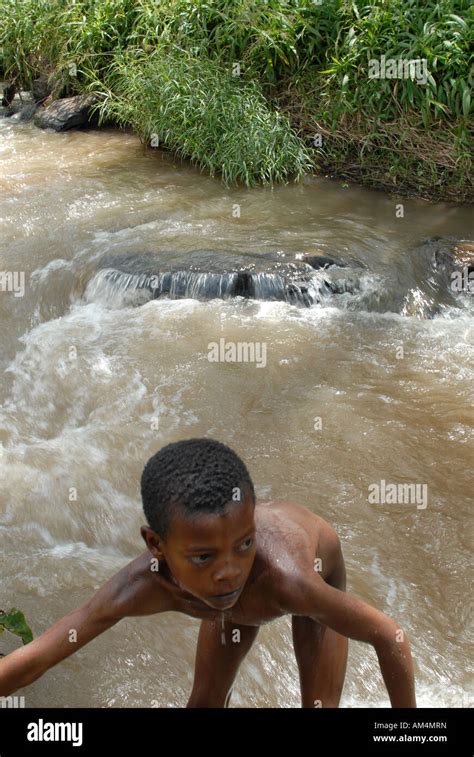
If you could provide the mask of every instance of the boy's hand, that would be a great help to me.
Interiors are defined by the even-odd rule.
[[[310,617],[348,638],[372,644],[377,654],[381,670],[390,698],[392,707],[416,707],[413,667],[409,644],[404,632],[396,623],[381,612],[351,595],[328,584],[315,572],[314,576],[295,579],[285,590],[287,611],[299,615]]]

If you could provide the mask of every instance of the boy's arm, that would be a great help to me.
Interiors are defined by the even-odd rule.
[[[315,572],[313,577],[292,581],[289,596],[288,610],[294,614],[308,616],[347,637],[359,641],[370,643],[375,649],[384,681],[393,707],[416,707],[414,676],[413,667],[409,644],[404,632],[396,623],[381,612],[355,597],[329,585]]]
[[[59,662],[76,651],[115,623],[119,618],[105,612],[105,608],[95,607],[89,602],[71,612],[59,620],[45,632],[29,643],[15,650],[0,660],[0,696],[7,696],[19,689],[30,684]],[[77,633],[77,641],[71,641],[73,630]]]
[[[72,654],[126,616],[160,611],[162,604],[160,593],[155,591],[153,607],[145,599],[146,590],[144,581],[139,579],[139,571],[135,568],[140,558],[127,565],[115,574],[84,604],[63,617],[42,634],[26,645],[15,650],[0,660],[0,696],[7,696],[17,690],[32,683],[49,669]]]

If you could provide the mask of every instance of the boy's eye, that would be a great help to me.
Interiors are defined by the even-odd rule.
[[[253,537],[250,537],[247,539],[240,545],[239,550],[241,551],[245,551],[249,549],[252,545],[254,540],[253,541]]]
[[[210,558],[210,555],[206,554],[201,555],[191,556],[188,558],[191,563],[195,565],[202,565],[206,563]]]

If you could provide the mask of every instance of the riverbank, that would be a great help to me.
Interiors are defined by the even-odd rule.
[[[100,116],[133,128],[147,145],[168,148],[212,175],[221,175],[226,184],[251,186],[289,181],[310,173],[334,176],[373,187],[432,200],[468,201],[473,199],[471,172],[472,109],[470,92],[468,0],[442,0],[434,8],[419,0],[365,3],[342,0],[257,0],[252,3],[232,0],[216,4],[173,0],[159,4],[150,0],[81,0],[73,4],[64,0],[1,0],[0,65],[4,76],[17,87],[40,88],[44,100],[94,92]]]

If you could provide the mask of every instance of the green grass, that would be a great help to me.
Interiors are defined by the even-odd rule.
[[[106,95],[101,107],[102,116],[133,127],[143,140],[155,146],[164,145],[208,172],[212,176],[218,171],[226,184],[243,183],[250,186],[260,183],[277,183],[299,178],[311,168],[311,158],[301,139],[293,132],[287,116],[269,107],[256,80],[245,82],[217,62],[206,58],[197,58],[175,45],[161,45],[150,54],[117,55],[105,81]],[[98,91],[104,93],[103,85]]]
[[[298,125],[306,132],[323,133],[323,148],[320,152],[321,166],[332,173],[372,185],[415,193],[431,199],[472,199],[472,108],[471,95],[473,79],[471,48],[473,8],[462,0],[439,0],[435,3],[412,0],[392,0],[388,3],[379,1],[366,6],[361,3],[346,5],[341,35],[323,75],[310,83],[308,79],[300,81],[298,94],[294,96],[293,109],[298,102]],[[382,57],[408,60],[425,59],[428,73],[426,86],[407,79],[370,79],[367,74],[369,60]]]
[[[271,0],[76,0],[0,0],[0,66],[8,77],[17,76],[26,86],[40,74],[49,74],[56,95],[86,91],[92,87],[103,94],[105,106],[122,122],[134,126],[145,141],[156,132],[163,144],[196,162],[211,174],[221,172],[226,182],[285,181],[307,169],[309,150],[314,171],[320,170],[368,184],[429,197],[464,200],[472,196],[472,54],[474,8],[468,0]],[[385,58],[425,59],[429,74],[425,85],[406,79],[371,79],[368,75],[369,60]],[[315,133],[323,135],[322,147],[311,147]],[[241,76],[231,77],[236,64],[240,66]]]
[[[105,72],[117,51],[128,46],[136,18],[136,3],[132,0],[78,0],[74,3],[69,0],[0,0],[0,68],[6,78],[19,77],[24,86],[31,85],[32,80],[42,75],[51,76],[56,94],[64,94],[82,91],[93,70],[97,76]]]

